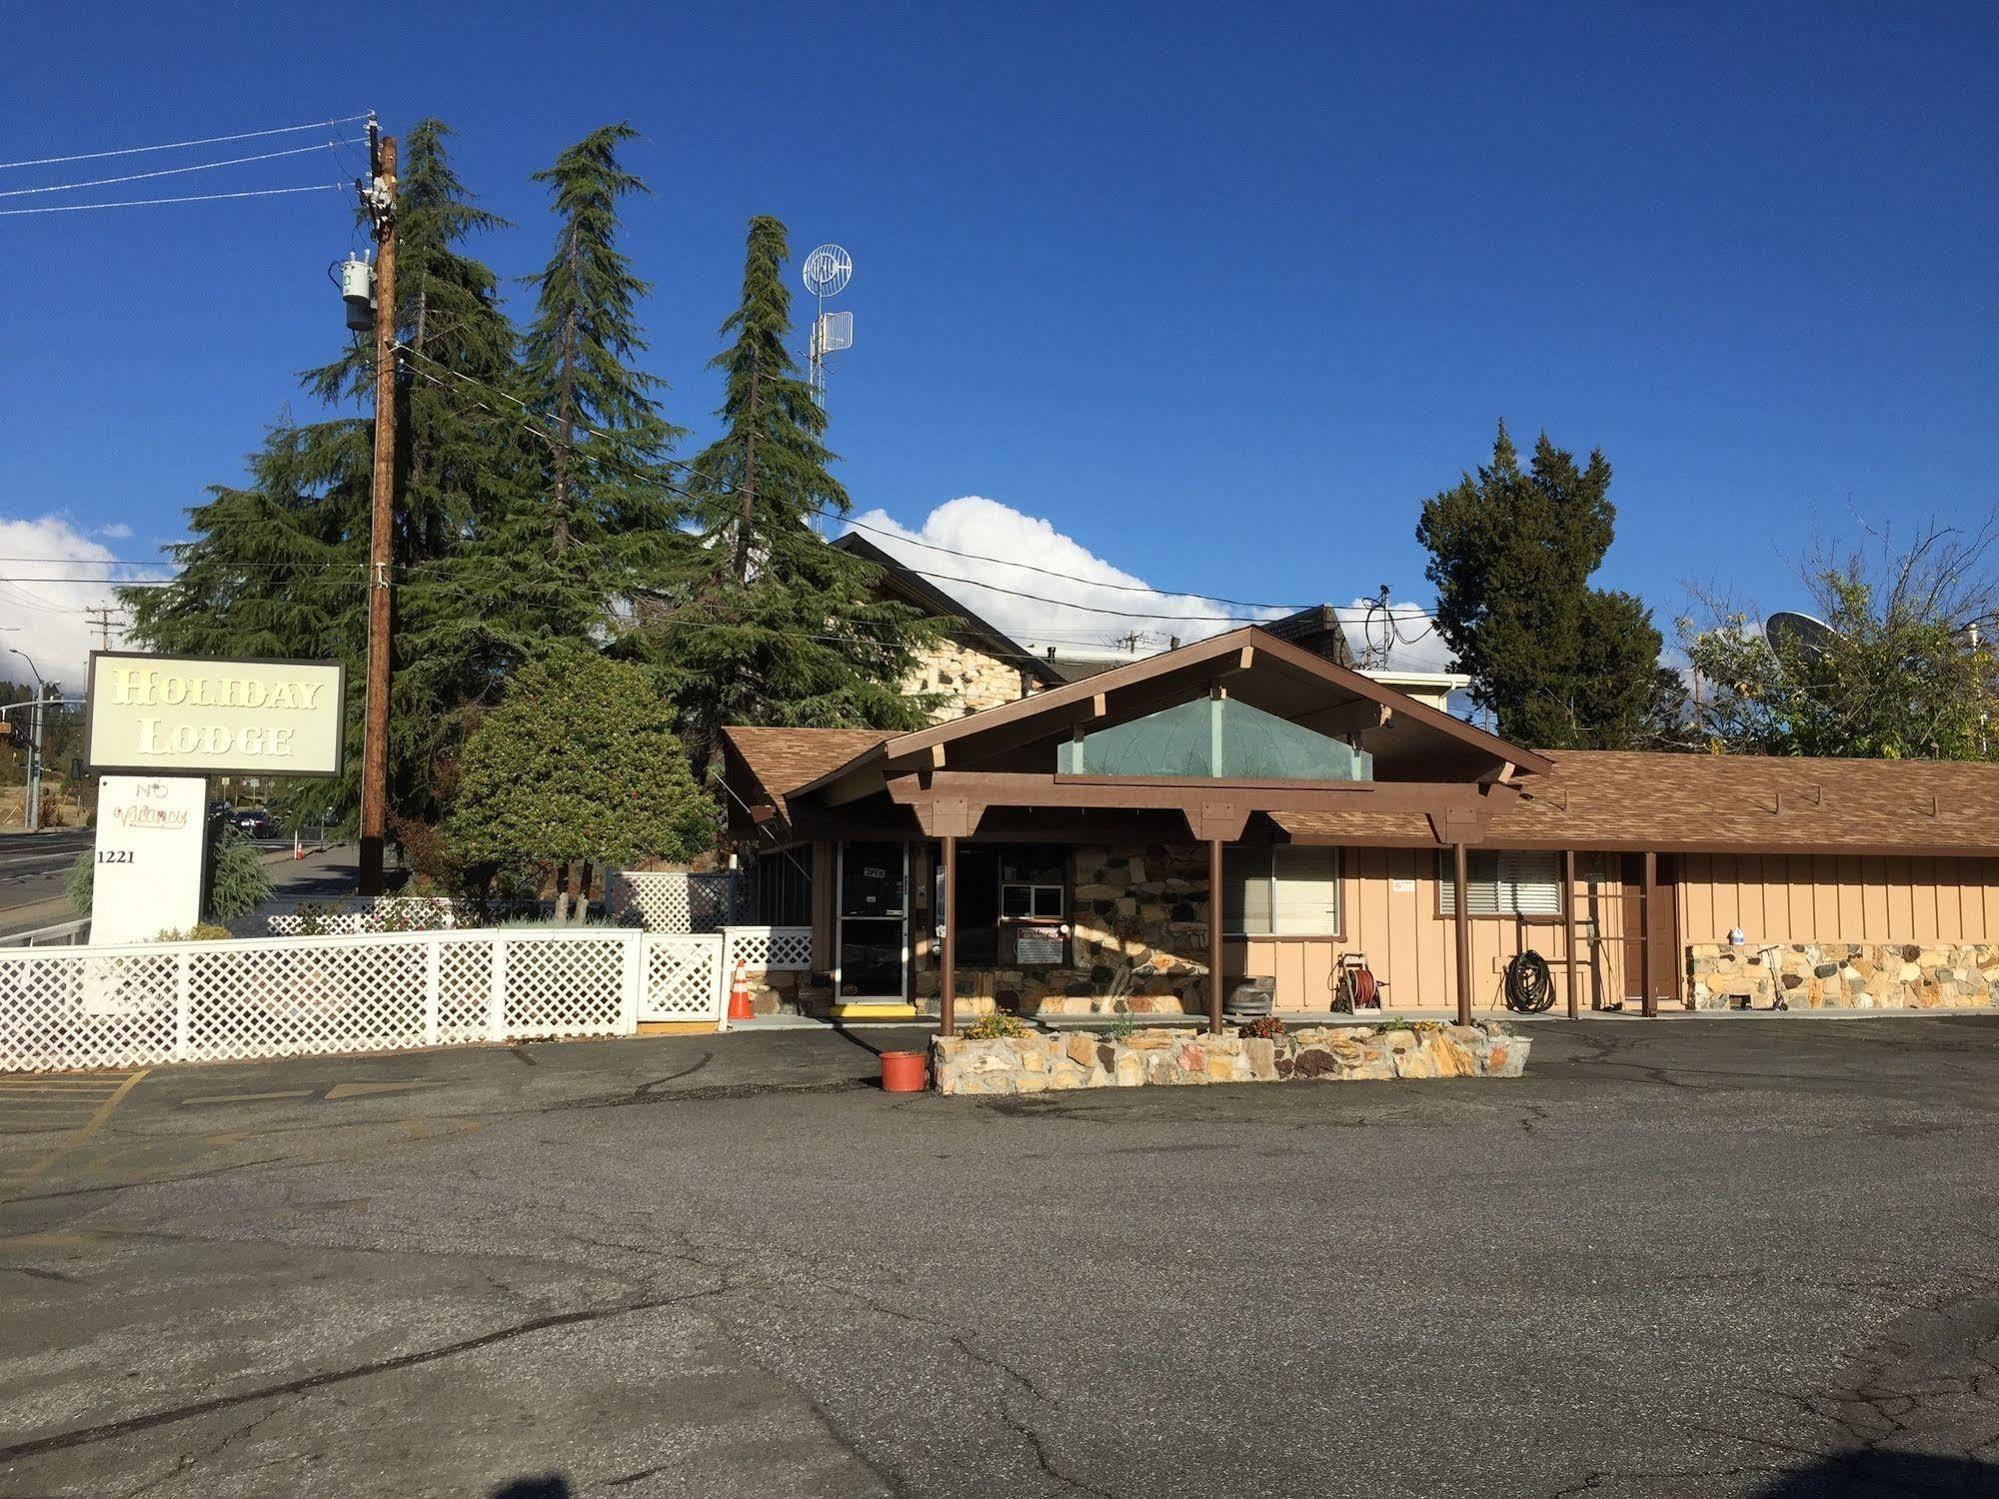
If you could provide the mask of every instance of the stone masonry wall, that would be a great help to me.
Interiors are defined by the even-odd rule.
[[[1792,1009],[1851,1008],[1855,1009],[1992,1007],[1999,996],[1999,946],[1987,944],[1863,944],[1831,943],[1783,944],[1772,949],[1696,943],[1687,947],[1690,1007],[1703,1010],[1739,1007],[1744,996],[1754,1008],[1769,1008],[1779,996]]]
[[[1070,961],[1068,966],[958,970],[959,1014],[979,1014],[984,999],[1022,1016],[1048,1015],[1205,1013],[1209,915],[1207,855],[1203,847],[1162,845],[1086,846],[1074,850],[1069,897]],[[919,967],[914,980],[919,999],[935,1000],[940,980],[933,960]]]
[[[1026,693],[1020,668],[983,653],[961,641],[945,638],[924,653],[902,686],[904,695],[937,694],[943,699],[931,714],[933,722],[947,722],[971,713],[1017,700]]]
[[[998,1038],[938,1037],[932,1041],[932,1065],[936,1090],[948,1094],[1012,1094],[1092,1088],[1222,1083],[1521,1076],[1532,1042],[1490,1021],[1463,1027],[1430,1023],[1391,1027],[1349,1026],[1309,1027],[1267,1038],[1147,1029],[1124,1035],[1079,1031]]]

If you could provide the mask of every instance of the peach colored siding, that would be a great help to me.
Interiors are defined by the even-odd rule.
[[[1738,927],[1752,946],[1770,942],[1984,942],[1999,929],[1999,860],[1823,855],[1678,855],[1680,943],[1722,942]],[[1347,849],[1342,863],[1343,939],[1249,939],[1232,950],[1231,971],[1275,977],[1279,1010],[1325,1010],[1330,1000],[1329,978],[1342,951],[1364,952],[1397,1008],[1449,1008],[1456,1005],[1454,923],[1437,915],[1439,863],[1433,850]],[[1578,854],[1574,899],[1578,925],[1574,980],[1566,971],[1560,922],[1480,918],[1472,922],[1473,1009],[1501,1007],[1504,965],[1515,952],[1531,947],[1547,958],[1556,976],[1558,1010],[1574,981],[1580,1008],[1636,998],[1640,959],[1637,901],[1623,886],[1617,855]],[[1679,972],[1683,954],[1675,953],[1668,967]]]
[[[1741,855],[1687,855],[1681,857],[1681,940],[1686,943],[1727,942],[1730,929],[1740,929],[1750,946],[1773,942],[1984,942],[1999,925],[1999,860],[1966,860],[1923,856]]]
[[[1279,1010],[1324,1011],[1331,1001],[1330,979],[1341,951],[1363,952],[1397,1008],[1449,1009],[1456,1005],[1454,923],[1438,914],[1439,855],[1432,849],[1362,849],[1343,850],[1341,883],[1344,935],[1341,939],[1247,939],[1232,952],[1248,975],[1274,977]],[[1626,951],[1623,944],[1627,916],[1616,856],[1578,855],[1576,971],[1579,1004],[1584,1008],[1625,998]],[[1569,983],[1560,921],[1478,917],[1472,921],[1473,1007],[1479,1011],[1503,1007],[1503,968],[1515,953],[1530,946],[1547,958],[1556,978],[1558,1009],[1566,1004]],[[1588,941],[1592,915],[1600,941]]]

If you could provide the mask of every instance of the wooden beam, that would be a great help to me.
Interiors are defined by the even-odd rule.
[[[1366,699],[1357,699],[1301,716],[1293,721],[1313,731],[1335,738],[1374,731],[1386,727],[1393,717],[1393,710],[1386,704]]]
[[[1223,975],[1224,844],[1220,838],[1209,840],[1209,873],[1210,877],[1208,937],[1209,961],[1209,1029],[1212,1034],[1220,1034],[1223,1027]]]
[[[913,775],[891,778],[886,788],[895,803],[914,806],[927,797],[963,796],[988,806],[1072,808],[1197,810],[1204,801],[1228,800],[1252,812],[1368,811],[1429,813],[1455,821],[1482,821],[1483,804],[1475,783],[1222,781],[1203,778],[1137,778],[1128,780],[1021,772],[939,772],[934,773],[927,788]]]
[[[931,838],[973,836],[986,809],[984,803],[962,796],[933,793],[929,796],[913,801],[910,805],[924,834]]]
[[[929,757],[929,763],[932,770],[944,768],[946,761],[946,746],[942,743],[937,743],[930,746]]]
[[[1454,918],[1456,969],[1456,1003],[1457,1023],[1468,1026],[1472,1019],[1471,996],[1471,955],[1469,907],[1470,903],[1467,845],[1461,841],[1452,845],[1456,896]]]
[[[1656,949],[1655,910],[1658,890],[1657,875],[1657,853],[1648,848],[1642,855],[1642,905],[1643,939],[1641,968],[1643,977],[1642,1013],[1649,1019],[1658,1016],[1658,970]]]
[[[942,934],[940,960],[940,1034],[947,1037],[955,1035],[955,981],[956,941],[955,920],[957,873],[957,836],[946,835],[941,839],[944,874],[944,886],[941,916]]]
[[[1240,842],[1250,814],[1249,808],[1233,801],[1216,799],[1185,810],[1189,828],[1196,841]]]
[[[1579,1017],[1578,978],[1575,965],[1576,920],[1575,914],[1576,857],[1573,848],[1562,853],[1563,881],[1564,949],[1567,996],[1566,1005],[1568,1018],[1575,1019]]]

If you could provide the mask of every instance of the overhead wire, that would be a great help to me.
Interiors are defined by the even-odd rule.
[[[219,193],[171,196],[139,200],[124,200],[98,203],[49,205],[26,208],[0,209],[0,217],[82,212],[131,207],[255,198],[323,191],[347,191],[351,185],[336,183],[272,188]]]
[[[295,125],[181,141],[5,162],[0,162],[0,170],[48,165],[189,148],[327,128],[370,118],[372,111]]]
[[[0,191],[0,198],[78,191],[104,186],[185,174],[318,152],[339,144],[355,144],[366,138],[355,137],[336,142],[326,142],[210,162],[204,162],[72,183],[45,185]]]
[[[1266,601],[1251,601],[1197,592],[1095,580],[1026,562],[967,551],[909,537],[900,532],[854,519],[844,512],[828,507],[813,507],[807,512],[911,546],[967,560],[1015,568],[1090,587],[1160,597],[1186,598],[1238,608],[1293,612],[1308,606]],[[1030,600],[1124,617],[1193,623],[1231,621],[1235,616],[1193,616],[1181,614],[1154,614],[1104,609],[1009,589],[996,585],[914,567],[909,569],[929,578],[1013,593]],[[528,402],[454,369],[401,342],[397,348],[468,385],[475,386],[510,403],[531,419],[523,428],[550,443],[560,445],[562,438],[539,425],[539,415]],[[617,436],[578,422],[577,429],[606,441],[617,441]],[[658,467],[691,469],[694,465],[682,460],[652,460]],[[663,483],[669,491],[694,500],[700,497],[671,483]],[[426,376],[435,385],[444,385],[434,377]],[[1335,613],[1350,613],[1339,605]]]

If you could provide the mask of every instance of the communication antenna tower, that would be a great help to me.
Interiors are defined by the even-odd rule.
[[[809,341],[808,382],[815,401],[823,410],[825,403],[825,358],[827,354],[851,347],[853,342],[853,321],[851,312],[826,312],[825,303],[844,290],[851,280],[853,265],[849,252],[839,245],[828,243],[815,248],[804,260],[801,270],[804,286],[815,298],[815,312]]]

